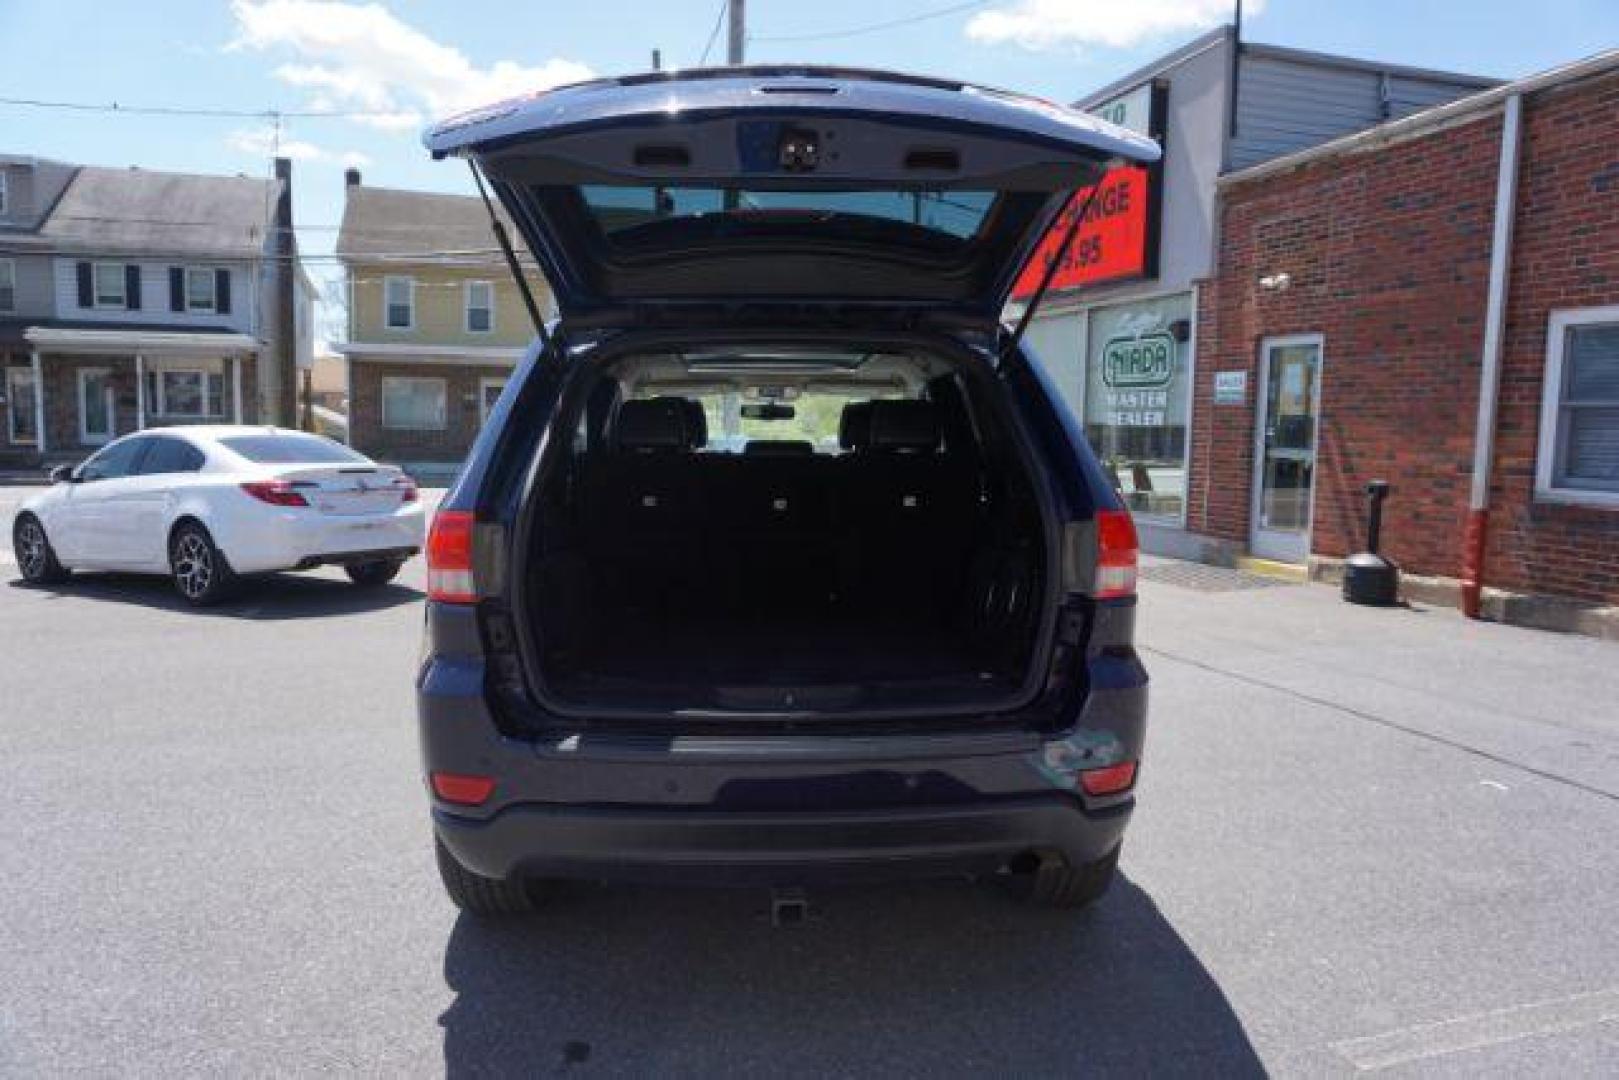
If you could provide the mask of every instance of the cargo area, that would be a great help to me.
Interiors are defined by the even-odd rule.
[[[541,482],[527,594],[540,683],[553,701],[580,708],[845,713],[924,706],[993,707],[1021,691],[1035,648],[1048,568],[1041,514],[1000,414],[967,379],[936,358],[883,356],[786,363],[779,358],[646,358],[605,372],[578,421],[568,457]]]

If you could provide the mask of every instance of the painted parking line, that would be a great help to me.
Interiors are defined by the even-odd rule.
[[[1334,1043],[1331,1048],[1350,1062],[1358,1071],[1373,1071],[1413,1062],[1549,1034],[1563,1033],[1619,1019],[1619,987],[1545,1001],[1516,1006]]]

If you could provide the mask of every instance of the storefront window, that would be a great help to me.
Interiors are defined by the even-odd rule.
[[[1090,309],[1088,321],[1084,405],[1085,430],[1090,443],[1134,514],[1178,521],[1183,515],[1186,487],[1186,443],[1190,394],[1190,324],[1193,304],[1188,294],[1153,300]]]

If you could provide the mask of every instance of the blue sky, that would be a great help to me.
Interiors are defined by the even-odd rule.
[[[342,168],[353,162],[376,185],[468,191],[465,168],[428,160],[418,141],[420,127],[433,114],[555,81],[645,69],[656,47],[669,67],[696,65],[719,12],[719,0],[549,2],[542,0],[399,0],[370,4],[293,0],[159,0],[157,4],[0,0],[0,97],[201,108],[363,111],[361,119],[291,119],[280,133],[282,149],[295,157],[296,219],[316,278],[331,277],[330,253],[342,207]],[[1229,17],[1230,0],[994,0],[972,5],[939,0],[749,1],[749,60],[847,63],[949,75],[1068,101]],[[1619,2],[1609,0],[1247,0],[1247,39],[1505,78],[1530,73],[1619,44]],[[264,121],[241,118],[154,117],[0,106],[0,150],[95,164],[224,173],[267,171],[271,133]],[[932,17],[862,33],[841,33],[920,15]],[[710,62],[724,57],[723,26],[710,52]]]

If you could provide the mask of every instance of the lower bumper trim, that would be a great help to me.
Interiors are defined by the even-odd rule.
[[[488,820],[476,820],[435,809],[435,826],[442,841],[466,868],[487,877],[505,879],[516,875],[737,885],[795,884],[808,881],[940,877],[993,872],[1017,854],[1032,850],[1053,851],[1072,863],[1090,862],[1108,853],[1121,839],[1133,804],[1088,812],[1069,796],[1053,795],[962,806],[778,813],[652,809],[603,809],[530,804],[511,805]]]

